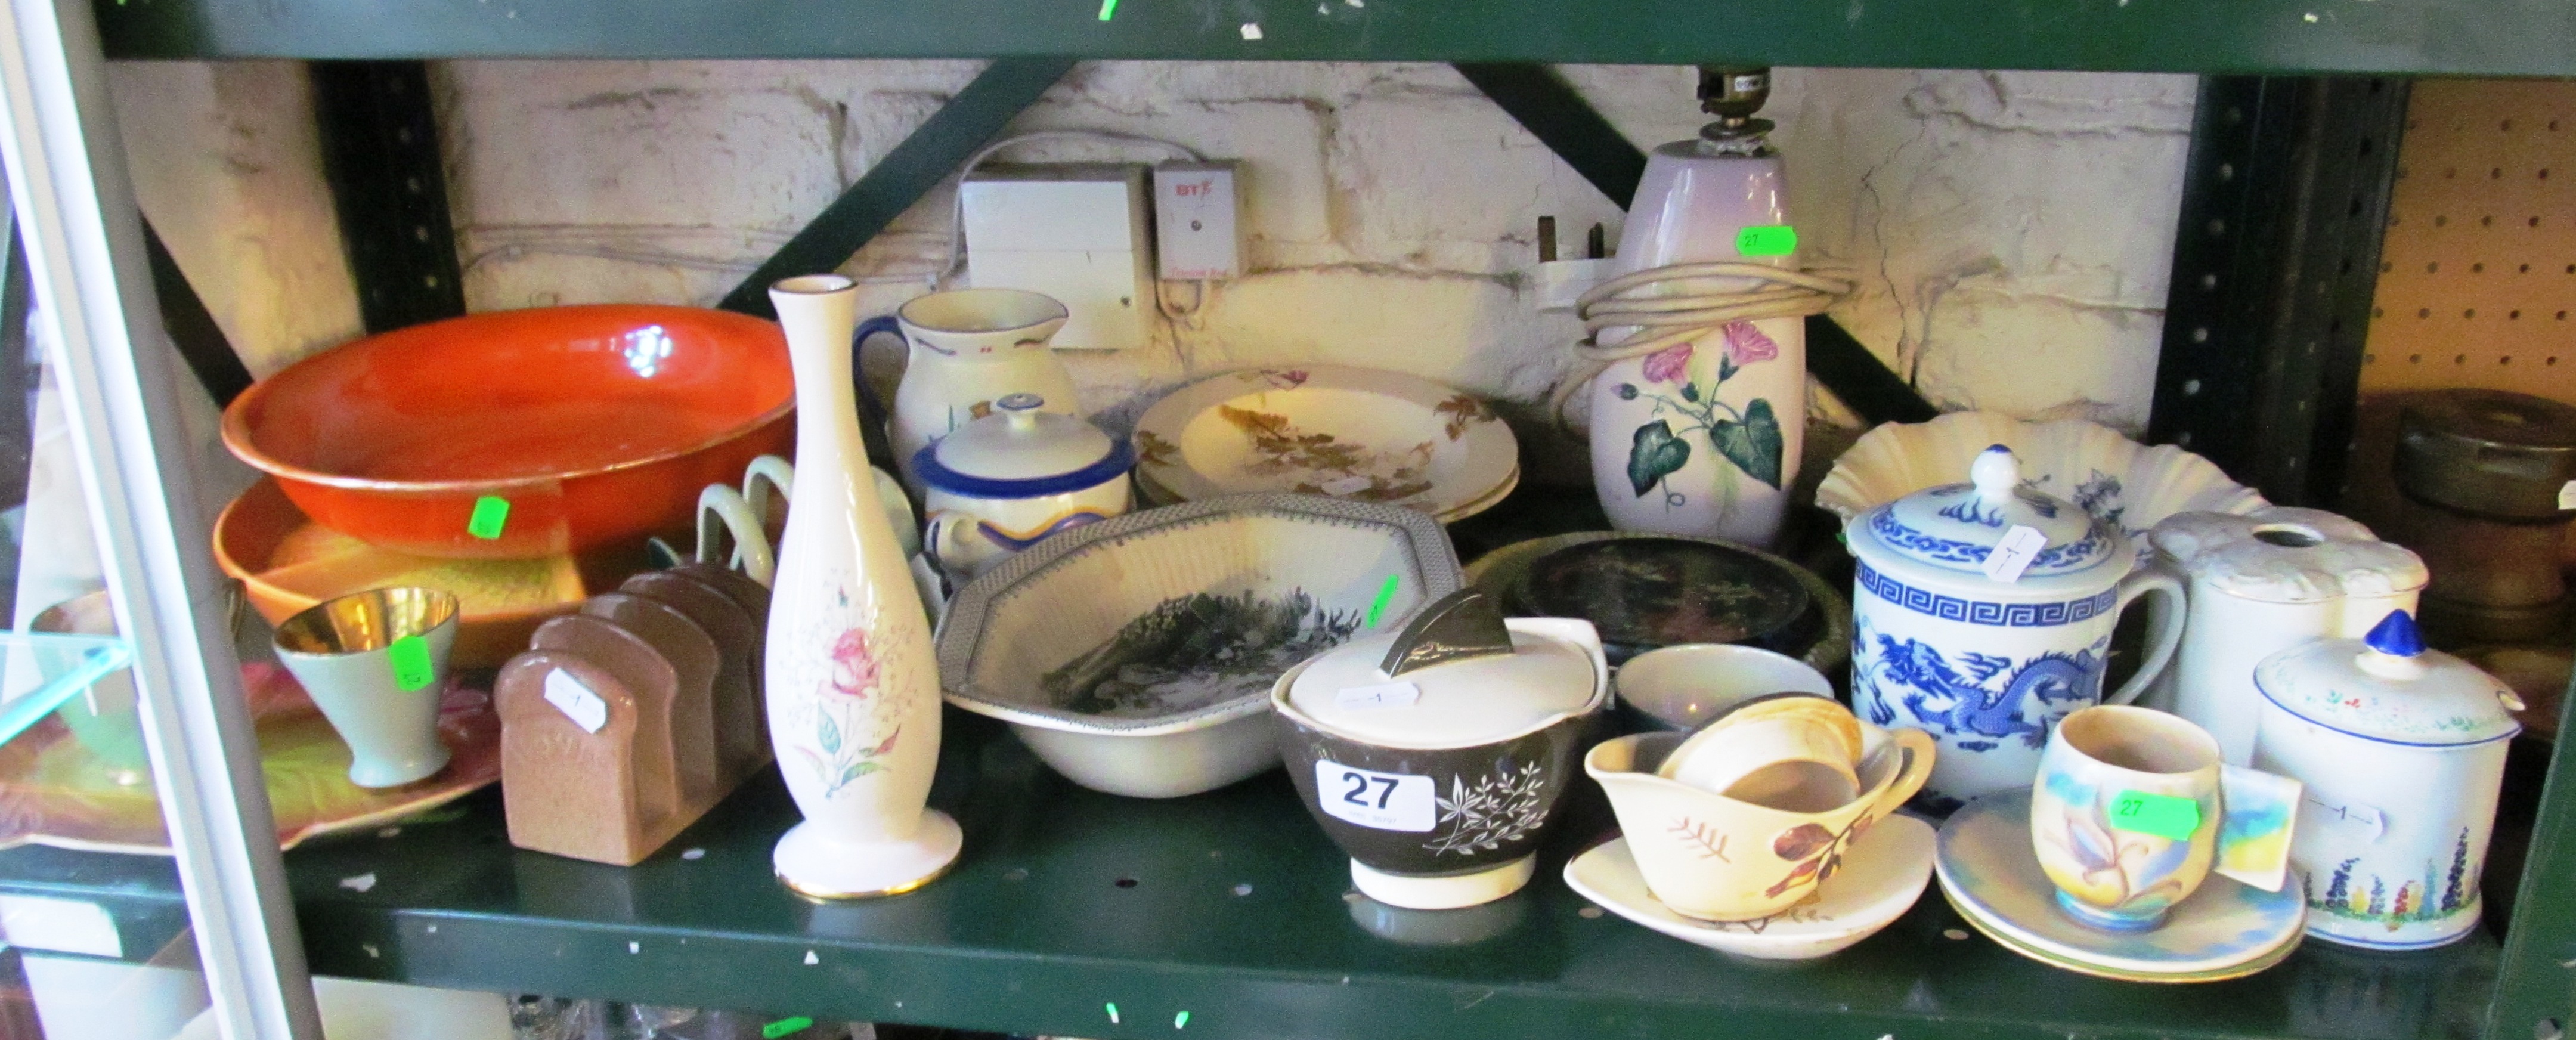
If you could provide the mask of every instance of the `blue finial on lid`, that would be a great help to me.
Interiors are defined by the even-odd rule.
[[[2365,644],[2378,652],[2394,656],[2411,658],[2420,655],[2425,649],[2417,624],[2410,614],[2401,609],[2392,611],[2364,637]]]

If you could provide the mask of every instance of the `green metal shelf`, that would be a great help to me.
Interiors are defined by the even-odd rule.
[[[1915,0],[1590,0],[1187,0],[388,0],[282,3],[266,0],[94,0],[110,58],[791,58],[1057,57],[1087,59],[1659,63],[1756,62],[1782,65],[2163,71],[2205,73],[2375,73],[2536,76],[2576,74],[2576,9],[2556,0]]]
[[[2498,947],[2484,934],[2450,949],[2398,955],[2351,952],[2311,942],[2279,968],[2229,983],[2171,987],[2101,981],[2045,968],[1974,936],[1934,892],[1889,930],[1825,962],[1772,966],[1731,960],[1592,910],[1556,876],[1566,855],[1607,834],[1612,823],[1596,792],[1583,792],[1530,888],[1489,910],[1415,916],[1410,925],[1484,924],[1490,936],[1447,945],[1393,941],[1364,925],[1386,911],[1350,892],[1345,865],[1277,772],[1205,796],[1158,803],[1092,794],[1057,778],[995,722],[952,712],[935,802],[958,814],[970,838],[952,874],[911,895],[829,906],[801,900],[771,879],[770,845],[797,817],[774,773],[764,774],[647,862],[627,870],[518,850],[508,845],[498,798],[486,791],[450,820],[313,843],[287,857],[312,968],[319,973],[459,987],[1086,1037],[1485,1037],[1541,1034],[1652,1037],[2233,1037],[2406,1038],[2474,1035],[2497,967]],[[0,853],[0,891],[107,900],[118,915],[168,913],[178,900],[166,861],[28,848]],[[373,874],[364,893],[342,882]]]
[[[1406,943],[1370,931],[1383,910],[1351,894],[1343,863],[1276,773],[1198,798],[1149,803],[1082,792],[1053,775],[995,723],[951,713],[935,802],[960,816],[969,844],[954,874],[908,896],[837,906],[800,901],[770,878],[769,847],[796,816],[774,774],[754,781],[650,861],[625,870],[512,849],[494,794],[470,798],[461,817],[307,845],[286,858],[310,962],[321,973],[471,988],[1091,1037],[1465,1037],[1620,1034],[1641,1037],[2371,1037],[2555,1036],[2576,954],[2576,899],[2536,880],[2575,856],[2576,795],[2545,796],[2510,956],[2485,932],[2445,950],[2375,955],[2311,943],[2274,970],[2228,983],[2168,988],[2093,980],[2030,963],[1978,937],[1935,895],[1883,934],[1823,963],[1781,966],[1736,962],[1591,910],[1556,878],[1567,854],[1608,832],[1609,818],[1588,785],[1530,889],[1483,912],[1496,930],[1474,942]],[[2157,71],[2214,74],[2576,75],[2576,7],[2559,0],[1638,0],[1618,3],[1515,0],[626,0],[93,0],[109,58],[931,58],[1676,63]],[[184,920],[171,867],[157,860],[22,849],[0,853],[0,891],[96,899],[137,939]]]
[[[70,851],[40,846],[23,846],[0,853],[0,895],[62,900],[93,905],[104,911],[115,930],[122,960],[142,962],[188,931],[189,917],[180,896],[174,863],[167,858]],[[49,950],[46,936],[11,935],[13,945]],[[83,954],[98,955],[105,951],[83,950]]]

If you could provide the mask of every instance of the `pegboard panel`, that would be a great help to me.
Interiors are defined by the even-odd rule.
[[[2576,403],[2576,81],[2426,80],[2413,87],[2361,377],[2362,394],[2458,387],[2511,389]]]

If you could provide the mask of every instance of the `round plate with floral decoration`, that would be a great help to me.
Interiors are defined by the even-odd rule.
[[[1155,487],[1185,501],[1252,492],[1295,492],[1403,506],[1452,522],[1492,504],[1518,473],[1517,439],[1484,402],[1470,393],[1404,373],[1336,366],[1251,368],[1219,375],[1182,387],[1155,403],[1138,421],[1135,437],[1140,474]]]
[[[1511,475],[1503,483],[1484,495],[1438,514],[1434,518],[1444,524],[1454,523],[1483,512],[1495,506],[1518,487],[1520,474],[1516,466]],[[1136,473],[1140,498],[1150,506],[1171,505],[1183,501],[1181,497],[1155,483],[1150,475],[1139,469]]]

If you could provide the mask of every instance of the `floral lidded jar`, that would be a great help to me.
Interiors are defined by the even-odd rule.
[[[2393,610],[2362,639],[2326,639],[2276,653],[2258,666],[2254,680],[2263,698],[2254,751],[2255,768],[2301,780],[2308,790],[2292,839],[2291,868],[2304,878],[2309,906],[2307,934],[2345,945],[2383,949],[2415,949],[2454,942],[2477,925],[2482,903],[2479,887],[2511,738],[2522,729],[2509,712],[2524,706],[2505,684],[2455,656],[2425,649],[2413,617]]]
[[[1944,812],[1981,794],[2030,785],[2055,721],[2093,703],[2128,703],[2162,671],[2182,633],[2181,585],[2168,575],[2140,570],[2125,534],[2071,504],[2023,486],[2013,452],[1997,444],[1982,451],[1971,467],[1971,482],[1922,489],[1853,517],[1846,529],[1846,543],[1856,558],[1852,700],[1861,716],[1880,726],[1920,726],[1939,742],[1938,758],[1920,801]],[[2168,609],[2157,611],[2141,668],[2110,698],[2101,693],[2117,615],[2139,596],[2152,591],[2169,597]]]
[[[1546,618],[1503,619],[1490,595],[1467,588],[1433,601],[1396,633],[1356,640],[1302,662],[1278,679],[1271,697],[1280,725],[1280,748],[1302,799],[1329,836],[1351,856],[1352,879],[1362,893],[1395,907],[1427,910],[1465,908],[1509,896],[1533,877],[1536,844],[1573,775],[1583,723],[1607,703],[1609,671],[1598,636],[1588,621]]]
[[[911,469],[924,488],[927,519],[923,545],[950,577],[962,583],[1048,536],[1125,513],[1133,506],[1129,475],[1134,463],[1133,448],[1079,417],[1042,410],[1046,402],[1036,394],[1018,393],[996,399],[993,413],[969,422],[915,454]]]

